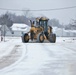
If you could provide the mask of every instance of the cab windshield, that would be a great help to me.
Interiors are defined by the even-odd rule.
[[[40,20],[39,25],[43,27],[45,32],[47,32],[47,27],[48,29],[47,25],[47,21],[41,21]]]
[[[47,24],[47,21],[40,21],[39,25],[44,26],[48,25]]]

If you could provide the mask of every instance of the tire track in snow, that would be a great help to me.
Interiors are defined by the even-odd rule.
[[[67,51],[69,51],[69,49],[72,53],[76,53],[76,49],[74,48],[69,47],[62,43],[58,43],[54,44],[54,43],[49,45],[41,44],[47,51],[52,52],[51,49],[52,51],[51,47],[49,50],[48,46],[59,46],[63,48]],[[49,43],[48,42],[48,44],[49,44]]]
[[[15,60],[17,61],[11,64],[11,65],[7,67],[2,69],[1,71],[0,69],[0,73],[2,73],[7,72],[11,70],[20,62],[21,62],[26,55],[26,50],[22,50],[22,56],[17,60]],[[23,46],[22,44],[22,49],[24,47],[25,48],[24,44]],[[19,48],[19,50],[20,50],[20,49]],[[7,55],[7,57],[8,57],[8,56]]]
[[[71,68],[71,71],[73,71],[74,73],[76,73],[74,70],[75,70],[75,67],[74,66],[76,66],[74,63],[75,63],[75,60],[71,60],[75,58],[72,58],[71,54],[72,54],[70,51],[69,56],[71,57],[70,60],[69,57],[66,56],[63,56],[63,55],[58,55],[61,57],[55,59],[55,60],[52,59],[52,60],[50,59],[47,61],[47,63],[45,63],[42,69],[40,69],[41,72],[43,72],[44,75],[50,75],[51,73],[55,75],[59,75],[62,74],[63,75],[63,73],[65,73],[65,75],[67,75],[68,74],[69,75],[71,73],[69,72],[69,68]],[[67,53],[68,56],[68,51],[71,50],[71,48],[67,48],[64,46],[61,45],[61,44],[56,44],[54,46],[57,46],[58,48],[60,46],[62,47],[62,50],[61,51],[63,50],[65,52],[66,51],[66,53],[64,53],[65,54]],[[49,49],[48,45],[45,45],[45,44],[40,44],[44,48],[44,51],[46,49],[46,51],[48,51],[48,54],[50,52],[51,53],[51,51],[48,51],[48,50],[51,50],[51,49]],[[74,65],[72,69],[71,64]],[[57,73],[55,71],[58,71]],[[51,44],[49,46],[51,46]],[[61,52],[63,54],[63,52]],[[58,72],[60,72],[59,74]],[[65,65],[67,65],[65,66]],[[53,50],[53,49],[52,50]],[[67,50],[68,49],[68,50]],[[74,52],[73,52],[74,53]],[[53,56],[54,56],[54,55]],[[57,57],[57,56],[56,56]],[[63,56],[63,57],[62,57]],[[54,57],[55,58],[55,57]],[[65,59],[66,58],[66,59]],[[52,71],[51,71],[52,70]],[[56,73],[56,74],[55,73]],[[72,74],[71,75],[72,75]]]
[[[10,65],[16,61],[20,56],[18,49],[20,45],[15,45],[15,46],[12,50],[9,55],[3,56],[0,60],[0,69],[2,69]]]
[[[72,53],[76,53],[76,49],[75,48],[71,48],[69,45],[69,47],[64,44],[58,44],[58,45],[63,47],[64,48],[69,51],[69,49]]]
[[[51,56],[51,57],[56,58],[58,57],[58,58],[63,58],[64,55],[65,60],[67,60],[67,58],[65,58],[65,57],[69,57],[70,56],[70,57],[75,57],[76,53],[75,51],[72,51],[72,49],[71,48],[66,47],[60,44],[50,44],[50,45],[46,45],[46,44],[40,44],[48,54],[49,56]],[[51,45],[53,46],[51,49]],[[54,48],[54,45],[56,48]],[[49,48],[48,46],[50,46]],[[55,49],[53,50],[53,49]],[[60,47],[60,48],[59,47]],[[58,50],[59,49],[59,50]],[[74,49],[75,50],[75,49]],[[62,59],[61,60],[62,60]]]
[[[43,44],[45,43],[40,43],[40,45],[48,54],[51,53],[50,55],[53,56],[54,55],[53,51],[52,51],[47,47],[48,45]]]

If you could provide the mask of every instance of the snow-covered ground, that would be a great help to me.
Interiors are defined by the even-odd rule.
[[[22,43],[21,38],[22,37],[8,37],[4,40],[6,40],[6,42],[0,42],[0,75],[76,75],[76,37],[57,37],[57,42],[55,43],[48,43],[50,42],[44,43]]]

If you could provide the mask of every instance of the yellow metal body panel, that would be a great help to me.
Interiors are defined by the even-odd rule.
[[[34,37],[32,38],[37,39],[39,33],[43,32],[44,30],[44,28],[40,26],[38,27],[34,26],[34,24],[32,22],[30,32],[29,33],[33,32],[34,33]],[[48,18],[44,17],[40,17],[42,18],[36,18],[37,23],[39,20],[48,20]],[[48,25],[48,32],[49,34],[52,33],[52,27],[51,29]],[[44,39],[47,39],[45,35],[44,34]],[[29,36],[29,40],[31,37],[32,36]]]

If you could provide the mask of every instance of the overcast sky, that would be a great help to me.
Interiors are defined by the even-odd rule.
[[[76,5],[76,0],[0,0],[0,8],[16,9],[28,9],[33,10],[31,9],[35,10],[36,8],[36,10],[41,9],[47,9],[60,8],[74,6]],[[46,12],[43,11],[39,12],[41,11],[36,12],[32,11],[34,12],[30,12],[35,16],[39,16],[43,15],[46,16],[51,19],[54,18],[60,19],[59,20],[61,24],[63,23],[64,24],[68,24],[69,23],[71,19],[76,19],[76,8],[72,8],[74,9],[63,10],[49,11],[44,11]],[[15,13],[19,15],[21,15],[22,14],[23,16],[23,12],[13,11],[13,13]],[[5,10],[0,10],[0,15],[6,12]],[[10,10],[9,12],[11,12]]]

